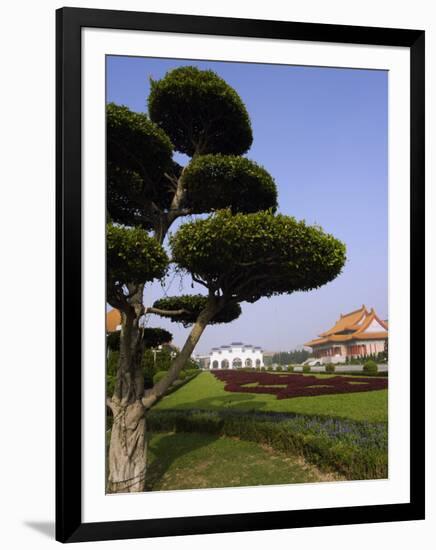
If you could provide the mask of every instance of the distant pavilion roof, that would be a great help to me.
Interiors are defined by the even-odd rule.
[[[121,325],[121,315],[118,309],[112,309],[111,311],[107,312],[106,317],[106,328],[107,332],[115,332],[118,330],[118,326]]]
[[[328,330],[320,334],[320,338],[313,339],[303,345],[312,347],[330,342],[334,343],[345,342],[352,340],[378,340],[388,338],[388,323],[378,317],[373,308],[369,312],[364,304],[362,307],[347,314],[342,314],[334,326]],[[368,327],[375,321],[379,326],[379,330],[375,330],[367,331]]]

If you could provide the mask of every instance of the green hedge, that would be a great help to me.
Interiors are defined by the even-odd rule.
[[[167,372],[165,371],[158,371],[153,377],[153,383],[154,385],[161,381],[167,374]]]
[[[372,360],[369,360],[364,363],[363,368],[363,372],[368,375],[374,375],[378,374],[378,366],[376,362]]]
[[[275,413],[258,413],[250,412],[250,416],[231,411],[152,411],[147,415],[149,430],[159,432],[194,432],[228,436],[248,440],[267,445],[285,453],[302,455],[307,460],[326,470],[334,469],[348,479],[378,479],[387,477],[388,470],[387,457],[387,425],[383,423],[366,423],[348,420]]]

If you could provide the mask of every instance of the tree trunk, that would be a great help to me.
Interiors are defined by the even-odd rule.
[[[203,332],[209,322],[220,308],[212,298],[207,307],[201,312],[188,337],[180,353],[175,359],[170,368],[166,377],[144,395],[144,383],[141,362],[143,350],[137,341],[140,334],[139,317],[134,314],[123,314],[122,330],[120,340],[120,359],[114,396],[107,402],[114,416],[109,449],[109,472],[107,488],[107,492],[144,492],[146,471],[147,439],[145,413],[169,387],[177,378],[179,373],[191,355]]]
[[[109,453],[109,474],[107,488],[107,492],[115,493],[138,492],[144,491],[147,455],[146,450],[146,431],[144,409],[142,401],[138,400],[131,404],[119,406],[113,402],[110,404],[114,417],[111,435]]]
[[[132,295],[130,300],[130,305],[122,313],[122,326],[120,338],[120,355],[114,394],[108,402],[113,414],[113,422],[110,441],[108,462],[109,472],[107,488],[107,492],[138,492],[144,490],[144,484],[146,465],[146,444],[145,409],[141,401],[144,393],[144,378],[141,364],[144,348],[142,330],[139,323],[143,311],[142,300],[143,285],[140,285]]]

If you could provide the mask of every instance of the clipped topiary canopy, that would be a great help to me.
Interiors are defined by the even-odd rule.
[[[157,347],[162,344],[169,343],[171,342],[173,337],[171,333],[164,329],[156,327],[147,327],[142,329],[142,337],[144,344],[145,348],[153,348]],[[110,349],[114,351],[119,351],[120,347],[120,337],[121,331],[115,331],[107,334],[107,344]]]
[[[254,302],[260,298],[284,293],[289,294],[296,291],[307,291],[320,287],[338,276],[345,262],[345,245],[340,241],[316,226],[309,226],[303,221],[298,221],[292,217],[265,212],[232,215],[229,210],[223,210],[207,218],[182,225],[170,239],[173,260],[181,267],[192,274],[210,288],[219,288],[227,299]]]
[[[196,154],[218,153],[240,155],[248,151],[253,139],[250,120],[245,106],[236,91],[214,72],[210,70],[203,70],[190,66],[186,66],[169,71],[160,81],[151,81],[151,90],[148,101],[150,119],[160,126],[170,138],[175,149],[192,157]]]
[[[107,106],[107,155],[108,161],[107,168],[108,210],[112,220],[120,223],[135,222],[135,218],[140,219],[147,202],[154,201],[159,207],[164,208],[169,206],[172,194],[169,180],[165,177],[165,173],[180,173],[180,168],[172,160],[173,147],[167,135],[144,114],[132,112],[126,106],[119,106],[112,103]]]
[[[183,173],[183,183],[187,193],[187,205],[191,208],[193,213],[203,213],[230,207],[233,213],[242,212],[247,213],[276,208],[277,204],[277,191],[275,182],[269,173],[262,167],[247,158],[230,155],[209,155],[195,157],[186,168]]]
[[[175,311],[184,309],[186,312],[172,316],[166,315],[171,321],[180,323],[186,327],[195,323],[200,313],[207,306],[207,296],[199,295],[188,295],[168,297],[157,300],[152,306],[162,310],[168,310]],[[238,318],[241,313],[241,309],[239,304],[229,304],[215,315],[210,324],[228,323]]]
[[[107,229],[106,241],[107,247],[108,285],[122,285],[130,283],[139,284],[148,281],[161,278],[165,275],[168,264],[168,257],[162,246],[144,230],[140,228],[127,228],[108,224]]]

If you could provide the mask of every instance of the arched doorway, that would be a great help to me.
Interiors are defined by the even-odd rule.
[[[255,367],[260,367],[261,365],[261,361],[260,359],[256,359],[255,365],[257,366]]]
[[[253,363],[251,359],[249,358],[248,357],[245,361],[245,367],[247,368],[251,368],[253,365]]]
[[[217,360],[214,360],[212,363],[212,367],[213,369],[217,369],[219,366],[219,364]]]
[[[232,368],[241,368],[242,366],[242,362],[240,358],[234,358],[232,362]]]
[[[229,367],[229,361],[227,359],[223,359],[225,360],[222,360],[221,364],[221,368],[224,369],[228,369]]]

